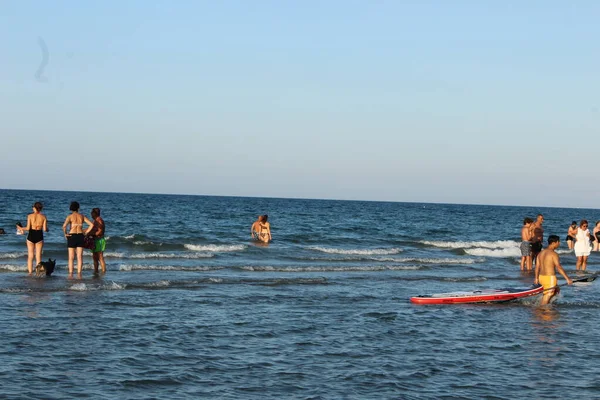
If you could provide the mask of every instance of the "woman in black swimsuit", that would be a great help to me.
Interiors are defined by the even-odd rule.
[[[65,219],[63,226],[63,230],[68,246],[68,262],[69,278],[73,278],[73,267],[75,254],[77,257],[77,264],[78,278],[81,278],[82,270],[82,260],[84,244],[84,239],[83,224],[84,222],[90,226],[92,226],[93,222],[83,215],[79,213],[80,206],[78,202],[72,202],[70,205],[71,214]],[[69,232],[67,235],[67,227],[69,227]]]
[[[26,241],[28,252],[28,257],[27,266],[29,275],[32,275],[33,271],[33,263],[34,255],[35,253],[36,265],[40,263],[42,258],[42,251],[44,242],[43,233],[44,231],[48,232],[47,222],[47,218],[41,213],[43,206],[40,202],[36,202],[32,207],[33,213],[29,214],[27,218],[27,223],[25,227],[20,226],[20,224],[17,224],[17,231],[22,234],[24,231],[28,231],[27,241]]]

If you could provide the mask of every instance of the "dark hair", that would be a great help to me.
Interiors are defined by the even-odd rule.
[[[577,221],[572,221],[571,225],[575,225],[576,226],[577,225]]]
[[[98,208],[93,208],[91,211],[92,217],[95,213],[97,215],[95,216],[100,216],[100,209]]]
[[[70,211],[78,211],[80,208],[80,206],[78,202],[74,201],[70,203]]]
[[[43,206],[41,202],[35,202],[33,206],[33,208],[35,208],[39,213],[43,208]]]
[[[527,217],[524,220],[524,225],[529,224],[527,223],[531,223],[534,221],[531,218]]]
[[[587,220],[583,219],[582,219],[580,223],[580,225],[587,224],[585,225],[589,225]]]
[[[267,222],[268,218],[268,215],[266,214],[264,215],[263,216],[263,222]]]
[[[560,240],[559,236],[555,235],[550,235],[548,238],[548,243],[549,245],[556,242],[560,242]]]

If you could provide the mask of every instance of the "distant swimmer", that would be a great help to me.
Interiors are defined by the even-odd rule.
[[[80,204],[75,201],[70,204],[71,214],[66,218],[62,228],[68,245],[68,262],[69,278],[73,277],[74,258],[77,256],[77,262],[78,278],[82,278],[82,260],[84,244],[83,222],[90,226],[93,226],[93,222],[83,215],[79,213]],[[67,235],[67,228],[69,228],[69,232]]]
[[[566,238],[567,244],[569,249],[572,250],[574,245],[575,237],[577,233],[577,223],[576,221],[572,221],[571,225],[569,226]]]
[[[541,305],[545,305],[549,303],[552,298],[560,292],[557,282],[556,271],[558,271],[565,279],[569,285],[572,284],[572,280],[568,277],[560,263],[559,257],[555,250],[559,247],[560,243],[559,237],[555,235],[550,235],[548,238],[548,248],[540,253],[538,257],[538,262],[536,263],[534,284],[539,284],[543,286],[545,290],[544,289]]]
[[[531,246],[531,242],[532,234],[530,229],[533,222],[531,218],[526,217],[524,220],[523,225],[521,232],[521,237],[522,241],[520,247],[522,257],[521,258],[520,269],[525,271],[525,266],[528,271],[531,271],[532,267]]]
[[[2,228],[0,228],[0,235],[2,235],[6,234],[5,230]]]
[[[588,224],[587,220],[581,220],[580,225],[577,231],[575,238],[574,251],[577,258],[576,269],[577,270],[585,271],[587,267],[587,260],[589,255],[591,251],[590,238],[590,233],[588,229]]]
[[[268,221],[268,215],[262,215],[262,220],[259,225],[259,240],[265,243],[269,243],[272,239],[270,227],[270,223]]]
[[[536,263],[537,256],[541,251],[543,247],[543,232],[544,232],[542,224],[543,224],[544,218],[542,214],[538,214],[535,222],[531,225],[531,229],[532,239],[531,237],[532,246],[531,244],[532,253],[531,255],[533,263]]]
[[[251,237],[255,240],[260,240],[259,233],[260,235],[260,225],[263,219],[263,215],[259,215],[256,221],[252,224],[251,229]]]
[[[41,202],[35,202],[32,207],[33,213],[28,214],[26,226],[24,227],[19,223],[16,224],[18,234],[23,234],[26,230],[28,233],[26,243],[28,251],[27,267],[29,276],[33,274],[33,266],[34,252],[37,266],[41,261],[44,242],[44,238],[43,231],[48,232],[47,221],[46,216],[41,213],[43,206]]]

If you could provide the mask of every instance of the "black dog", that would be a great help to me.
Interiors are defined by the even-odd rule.
[[[42,261],[36,266],[35,271],[35,276],[37,277],[41,277],[44,272],[46,276],[50,276],[54,272],[56,260],[52,260],[50,259],[46,262]]]

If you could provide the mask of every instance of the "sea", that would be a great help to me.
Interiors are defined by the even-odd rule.
[[[234,197],[45,191],[0,190],[0,226],[8,233],[0,236],[0,399],[517,399],[600,399],[600,282],[564,286],[553,304],[540,308],[538,298],[499,304],[441,305],[415,305],[409,297],[431,293],[531,286],[534,274],[520,271],[520,232],[524,218],[544,214],[545,235],[557,234],[564,240],[558,252],[568,274],[575,274],[575,257],[564,241],[571,220],[600,220],[600,210],[592,209]],[[107,227],[107,274],[94,277],[91,256],[86,249],[82,279],[67,279],[67,247],[61,228],[72,201],[78,201],[88,218],[93,207],[99,207]],[[43,259],[56,259],[57,269],[50,278],[27,277],[25,236],[16,234],[15,222],[24,223],[34,201],[42,201],[50,230],[45,236]],[[259,214],[268,214],[274,241],[265,246],[251,240],[250,227]],[[587,270],[598,271],[599,253],[591,253]]]

